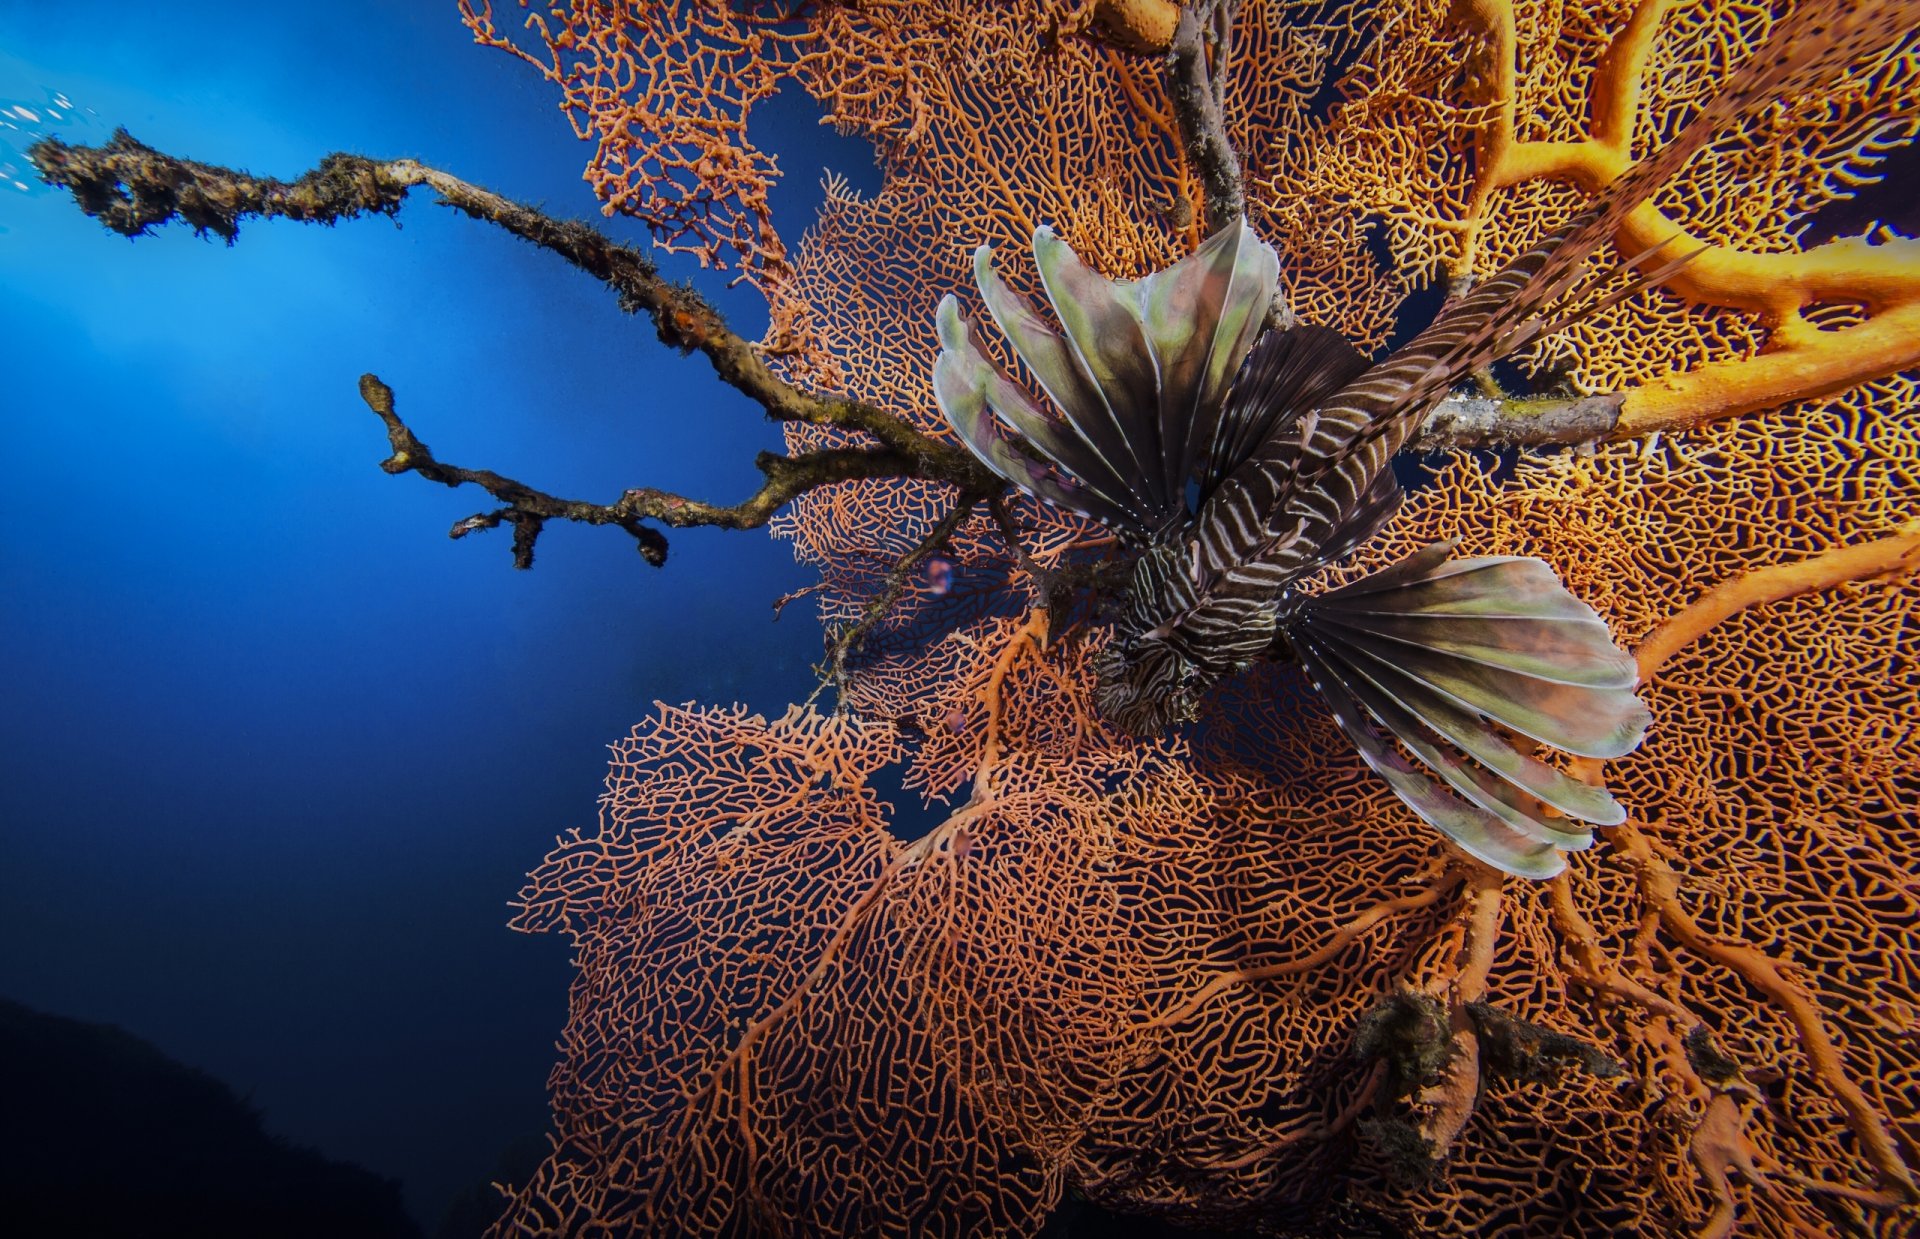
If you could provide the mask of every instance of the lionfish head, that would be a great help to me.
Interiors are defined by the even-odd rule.
[[[1150,736],[1197,717],[1199,701],[1207,682],[1200,668],[1166,642],[1150,635],[1129,638],[1123,631],[1116,631],[1113,639],[1096,657],[1094,666],[1098,679],[1094,697],[1101,716],[1133,735]]]

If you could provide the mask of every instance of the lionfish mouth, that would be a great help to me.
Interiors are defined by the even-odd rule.
[[[1197,717],[1199,694],[1193,690],[1192,666],[1170,648],[1158,642],[1146,641],[1131,650],[1119,635],[1095,657],[1093,665],[1097,678],[1094,701],[1102,718],[1134,736],[1149,737]]]

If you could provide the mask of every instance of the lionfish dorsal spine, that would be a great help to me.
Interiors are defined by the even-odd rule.
[[[1405,346],[1362,374],[1319,409],[1313,437],[1300,450],[1271,437],[1221,485],[1196,521],[1207,561],[1215,569],[1271,554],[1286,580],[1318,562],[1323,541],[1341,522],[1327,513],[1327,494],[1363,495],[1441,399],[1471,372],[1505,356],[1547,328],[1567,325],[1602,302],[1571,308],[1561,304],[1585,262],[1651,194],[1696,153],[1754,108],[1881,45],[1904,29],[1899,5],[1830,2],[1802,5],[1665,146],[1632,166],[1605,189],[1589,207],[1500,271],[1442,309],[1433,323]],[[1661,269],[1670,275],[1684,254]]]

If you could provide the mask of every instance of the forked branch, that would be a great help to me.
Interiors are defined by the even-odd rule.
[[[819,486],[865,478],[907,475],[913,463],[887,448],[829,449],[788,457],[762,452],[754,462],[767,479],[757,492],[735,505],[721,506],[652,488],[630,489],[610,505],[560,498],[489,470],[472,470],[440,461],[396,414],[392,390],[375,375],[362,375],[359,388],[363,399],[386,426],[392,453],[380,466],[391,475],[410,472],[451,487],[476,484],[507,506],[457,521],[449,533],[455,539],[508,522],[514,526],[515,567],[531,567],[535,542],[545,521],[552,519],[621,527],[636,539],[641,554],[654,567],[665,563],[668,542],[658,530],[639,523],[645,519],[676,527],[711,526],[740,530],[762,526],[793,497]]]

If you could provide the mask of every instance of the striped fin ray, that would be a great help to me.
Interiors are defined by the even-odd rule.
[[[987,407],[1006,425],[1063,473],[1105,501],[1115,512],[1101,522],[1143,539],[1152,529],[1152,516],[1137,503],[1134,493],[1069,425],[1036,402],[990,359],[974,323],[965,316],[951,293],[941,301],[936,317],[943,351],[935,369],[943,363],[958,368],[966,375],[965,384],[978,387]],[[952,363],[943,361],[949,353],[957,357]],[[936,399],[942,395],[937,377]]]
[[[1136,302],[1159,362],[1163,455],[1169,492],[1182,496],[1199,463],[1215,455],[1223,428],[1231,424],[1221,411],[1245,373],[1243,364],[1262,336],[1266,316],[1278,288],[1279,258],[1242,218],[1219,230],[1188,257],[1143,279],[1135,286]]]
[[[1620,756],[1636,747],[1651,717],[1632,692],[1636,677],[1632,660],[1614,645],[1601,618],[1563,589],[1549,567],[1539,560],[1511,557],[1447,559],[1450,544],[1440,542],[1358,582],[1302,603],[1288,614],[1282,628],[1336,712],[1362,708],[1464,800],[1442,803],[1446,816],[1430,816],[1433,787],[1413,788],[1405,774],[1389,782],[1416,810],[1475,855],[1508,868],[1475,848],[1512,834],[1535,844],[1577,851],[1591,841],[1581,822],[1604,826],[1624,821],[1624,810],[1603,790],[1586,785],[1517,750],[1497,733],[1490,720],[1567,751],[1588,756]],[[1467,809],[1492,819],[1504,831],[1465,840],[1457,833]],[[1483,833],[1493,827],[1476,817]]]
[[[1300,438],[1287,432],[1297,429],[1301,418],[1368,368],[1368,359],[1334,329],[1302,323],[1289,329],[1268,331],[1253,348],[1218,413],[1207,454],[1193,463],[1191,477],[1201,488],[1202,501],[1255,450],[1272,441],[1277,453],[1300,446]]]
[[[1122,282],[1150,339],[1159,374],[1160,437],[1164,478],[1169,494],[1182,498],[1194,455],[1210,440],[1229,387],[1261,330],[1278,283],[1278,258],[1242,218],[1214,233],[1189,256],[1130,285]]]
[[[1278,284],[1278,256],[1240,219],[1206,240],[1193,254],[1138,281],[1110,280],[1087,267],[1049,228],[1035,230],[1034,260],[1059,330],[1048,323],[1034,304],[1013,291],[994,270],[990,246],[975,251],[975,278],[989,311],[1062,417],[1047,416],[989,363],[989,407],[1060,469],[1134,518],[1117,529],[1138,542],[1187,523],[1185,482],[1196,447],[1195,430],[1211,437],[1231,383],[1258,335]]]
[[[1005,380],[985,355],[951,295],[940,306],[940,323],[943,348],[934,365],[933,384],[937,406],[965,445],[989,469],[1025,493],[1118,529],[1139,529],[1138,518],[1102,494],[1044,465],[1025,441],[999,424],[988,409],[991,398]]]
[[[1408,345],[1362,373],[1302,420],[1297,442],[1287,432],[1269,438],[1214,491],[1200,513],[1196,532],[1203,545],[1203,561],[1212,569],[1254,558],[1272,558],[1288,580],[1318,561],[1319,542],[1339,528],[1338,509],[1367,491],[1402,443],[1456,379],[1446,360],[1506,306],[1511,305],[1552,255],[1558,236],[1547,239],[1449,308]],[[1297,533],[1290,547],[1280,548],[1276,542]],[[1431,387],[1431,399],[1418,394]]]
[[[1493,775],[1443,746],[1438,737],[1407,709],[1323,643],[1313,642],[1325,662],[1346,673],[1341,686],[1359,700],[1371,715],[1422,762],[1469,802],[1494,816],[1513,831],[1537,843],[1546,843],[1565,850],[1584,850],[1592,845],[1592,832],[1579,823],[1550,817],[1542,812],[1539,802],[1521,789]]]
[[[1110,476],[1118,479],[1129,490],[1129,507],[1141,513],[1149,525],[1156,506],[1146,492],[1138,486],[1137,465],[1103,395],[1079,363],[1067,341],[1048,325],[1029,301],[1006,284],[993,268],[991,246],[980,246],[975,255],[974,272],[977,285],[992,317],[1038,384]]]
[[[1129,289],[1088,268],[1052,230],[1043,226],[1035,231],[1032,244],[1037,269],[1072,356],[1104,406],[1106,419],[1116,430],[1124,458],[1111,461],[1158,512],[1167,513],[1169,496],[1162,456],[1158,365]]]
[[[1337,722],[1367,763],[1415,813],[1476,859],[1519,877],[1547,879],[1561,872],[1566,865],[1559,847],[1515,830],[1501,818],[1441,788],[1414,767],[1377,733],[1345,685],[1340,671],[1313,639],[1303,634],[1294,644],[1306,669]]]
[[[1376,664],[1353,667],[1354,673],[1407,710],[1448,743],[1527,794],[1574,818],[1600,826],[1616,825],[1625,819],[1625,812],[1607,792],[1570,777],[1535,758],[1519,752],[1476,712],[1465,708],[1422,686],[1419,682]]]
[[[1382,667],[1538,741],[1585,757],[1619,758],[1637,745],[1651,717],[1632,692],[1636,678],[1631,659],[1613,645],[1602,621],[1560,586],[1550,568],[1538,559],[1453,560],[1393,587],[1361,596],[1365,611],[1332,598],[1312,600],[1298,611],[1299,619],[1351,663]],[[1398,636],[1379,635],[1380,627],[1395,627]]]

